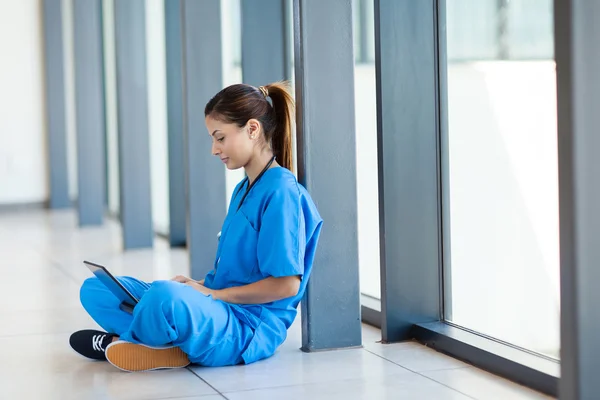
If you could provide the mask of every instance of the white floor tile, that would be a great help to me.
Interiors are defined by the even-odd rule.
[[[189,276],[189,261],[186,249],[170,249],[166,241],[157,238],[154,248],[123,252],[121,229],[115,221],[109,219],[100,227],[78,228],[76,214],[72,211],[33,211],[0,215],[0,253],[3,261],[0,270],[0,363],[0,399],[146,399],[215,400],[224,398],[212,389],[204,380],[231,399],[427,399],[543,399],[539,394],[481,371],[415,343],[381,345],[381,331],[363,324],[363,349],[343,350],[307,354],[299,350],[302,343],[300,314],[289,332],[288,338],[273,357],[250,365],[224,368],[197,368],[129,374],[120,371],[105,362],[93,362],[83,358],[70,349],[67,339],[74,330],[97,327],[79,304],[79,290],[81,282],[92,275],[82,262],[86,259],[106,265],[115,275],[128,275],[147,281],[170,278],[179,274]]]
[[[67,276],[58,276],[49,278],[35,274],[7,280],[0,279],[0,310],[20,311],[25,310],[50,310],[80,307],[79,298],[79,286],[75,283]]]
[[[301,317],[300,310],[293,324],[288,331],[288,336],[285,342],[280,346],[279,351],[296,351],[302,347]],[[363,323],[362,326],[362,337],[363,345],[373,343],[375,343],[381,339],[381,333],[380,329],[374,327]]]
[[[249,365],[220,368],[213,368],[193,367],[194,371],[220,392],[227,392],[281,386],[300,385],[308,383],[333,381],[347,379],[371,378],[388,375],[397,375],[410,372],[362,349],[330,351],[312,353],[304,353],[299,350],[279,351],[273,357]]]
[[[424,375],[479,400],[532,400],[551,399],[549,397],[514,383],[481,370],[470,367],[461,369],[425,372]]]
[[[458,360],[440,353],[432,349],[426,347],[416,342],[405,342],[401,343],[386,344],[376,343],[369,343],[365,345],[366,349],[410,370],[417,372],[462,368],[466,367],[469,365]]]
[[[3,362],[0,366],[0,374],[3,378],[0,387],[0,399],[7,399],[57,400],[76,399],[158,399],[168,397],[196,396],[217,393],[187,369],[163,371],[155,371],[144,373],[125,373],[104,362],[90,361],[80,356],[70,349],[68,342],[68,333],[58,335],[40,335],[9,337],[0,337],[0,358]]]
[[[49,309],[35,310],[14,310],[0,309],[0,337],[6,336],[69,333],[82,329],[100,329],[97,325],[81,306],[77,306],[71,308],[48,310]]]
[[[226,399],[224,396],[220,395],[202,395],[204,396],[184,397],[178,397],[176,398],[170,397],[162,399],[156,399],[159,400],[222,400]]]
[[[381,376],[364,379],[344,380],[265,389],[238,392],[226,393],[227,398],[231,400],[302,400],[306,399],[317,400],[369,400],[373,399],[382,400],[422,400],[426,399],[445,400],[466,400],[470,398],[456,391],[414,373]]]
[[[367,324],[362,324],[362,337],[363,345],[366,347],[377,344],[381,339],[381,331],[380,329]]]
[[[87,267],[83,264],[83,260],[94,262],[104,266],[115,276],[131,276],[146,281],[151,281],[161,279],[170,279],[176,275],[182,275],[189,276],[189,260],[187,252],[183,249],[172,249],[164,248],[164,243],[159,242],[154,249],[146,249],[132,250],[125,252],[120,251],[96,256],[86,256],[77,260],[72,260],[64,259],[60,261],[61,265],[80,283],[92,275]]]

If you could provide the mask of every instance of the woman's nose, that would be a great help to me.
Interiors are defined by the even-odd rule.
[[[216,156],[220,154],[220,149],[219,151],[217,144],[213,142],[211,150],[213,155],[215,155]]]

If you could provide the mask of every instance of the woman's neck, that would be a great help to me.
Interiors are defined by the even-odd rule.
[[[254,181],[270,161],[273,157],[272,151],[264,151],[259,154],[252,159],[245,167],[245,171],[249,181],[251,185]],[[276,161],[270,166],[272,167],[277,166]]]

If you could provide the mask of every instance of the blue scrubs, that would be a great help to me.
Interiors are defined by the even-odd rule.
[[[247,188],[247,180],[242,181],[235,189],[223,227],[214,266],[205,278],[205,287],[219,289],[250,284],[269,277],[301,276],[301,286],[296,296],[261,305],[239,305],[226,303],[203,294],[186,285],[171,281],[157,281],[149,284],[130,277],[117,278],[137,297],[141,298],[132,315],[120,310],[117,298],[96,278],[86,280],[81,289],[81,302],[93,319],[105,330],[120,335],[122,340],[154,346],[171,345],[179,346],[189,357],[191,362],[207,366],[222,366],[243,363],[248,364],[271,356],[286,338],[288,329],[296,317],[298,305],[305,291],[311,272],[315,253],[323,222],[309,194],[297,181],[290,171],[281,167],[268,169],[252,188],[238,210],[243,195]]]

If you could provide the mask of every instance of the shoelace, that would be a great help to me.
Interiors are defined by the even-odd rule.
[[[101,345],[106,335],[94,335],[92,339],[93,349],[97,351],[101,351],[104,352],[104,350]]]

